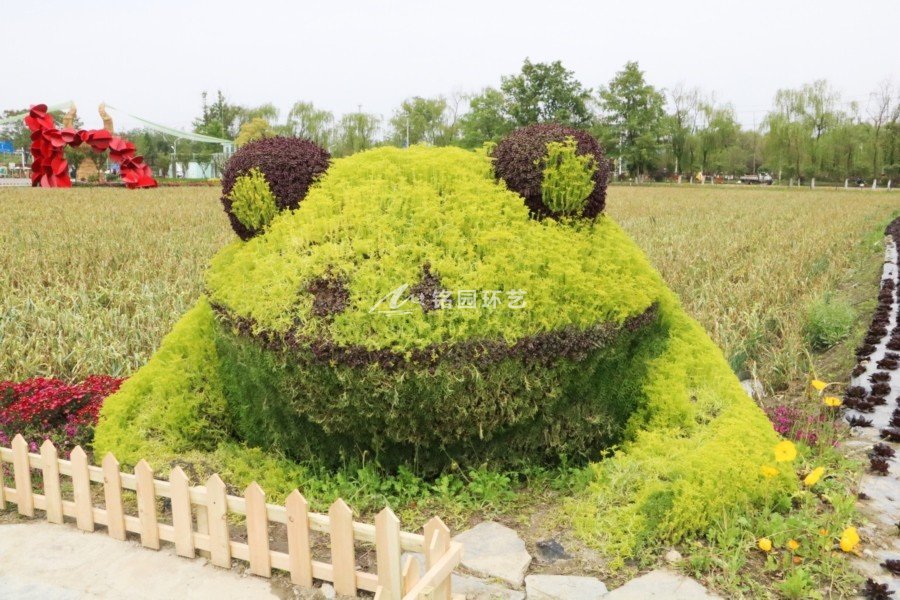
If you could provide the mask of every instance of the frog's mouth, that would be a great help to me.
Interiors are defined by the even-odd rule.
[[[293,330],[281,333],[262,330],[252,318],[235,314],[223,305],[213,303],[212,307],[220,323],[241,335],[254,339],[265,348],[282,353],[304,352],[321,363],[358,367],[376,365],[385,370],[392,371],[407,367],[434,368],[440,364],[485,367],[510,359],[519,359],[531,364],[549,365],[563,359],[579,362],[594,351],[612,345],[620,335],[637,331],[657,322],[659,314],[658,304],[654,303],[641,313],[628,318],[621,324],[606,322],[583,329],[569,327],[526,335],[512,343],[499,339],[473,339],[460,342],[439,343],[409,350],[372,349],[359,345],[342,344],[326,337],[312,337]]]

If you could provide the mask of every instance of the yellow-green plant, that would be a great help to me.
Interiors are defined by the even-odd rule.
[[[232,201],[232,210],[235,217],[250,230],[259,231],[267,226],[278,212],[274,195],[264,175],[259,169],[253,168],[248,173],[237,178],[229,196]]]
[[[597,166],[592,155],[577,155],[577,146],[574,138],[568,137],[565,142],[548,142],[547,147],[547,154],[544,160],[543,176],[541,188],[543,203],[556,214],[573,215],[580,213],[595,184],[593,179]]]

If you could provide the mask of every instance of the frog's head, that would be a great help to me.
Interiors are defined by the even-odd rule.
[[[236,232],[244,241],[225,248],[213,261],[206,287],[213,302],[232,317],[251,324],[253,330],[309,341],[325,339],[332,344],[398,352],[479,338],[513,343],[529,336],[566,327],[587,328],[610,320],[618,324],[645,311],[654,302],[649,270],[643,262],[635,268],[621,248],[637,249],[610,219],[603,218],[608,164],[597,141],[587,132],[554,124],[540,124],[517,129],[493,147],[474,152],[455,148],[379,148],[331,162],[328,152],[307,140],[274,137],[245,145],[232,157],[223,175],[224,204]],[[476,292],[476,311],[462,310],[462,293]],[[498,309],[514,297],[528,309]]]
[[[387,461],[414,454],[436,465],[453,458],[477,460],[515,444],[525,453],[585,455],[618,438],[626,417],[639,401],[640,349],[632,341],[657,335],[657,305],[665,288],[637,247],[603,211],[606,163],[595,140],[584,132],[548,124],[517,130],[488,152],[449,147],[376,148],[328,163],[328,153],[308,142],[282,139],[260,141],[240,149],[225,171],[225,205],[242,240],[225,247],[213,260],[206,276],[206,291],[219,321],[217,339],[231,401],[252,415],[266,414],[266,432],[248,420],[242,432],[257,443],[276,443],[299,457],[310,440],[336,445],[343,453],[369,448]],[[425,422],[408,423],[410,414],[421,415]]]

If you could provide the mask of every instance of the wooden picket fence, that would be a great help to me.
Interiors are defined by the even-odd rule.
[[[180,466],[171,470],[168,481],[155,479],[150,465],[142,459],[131,473],[121,472],[116,458],[108,453],[99,467],[90,464],[82,447],[75,447],[68,460],[59,459],[56,447],[47,439],[38,453],[29,453],[27,443],[21,435],[15,436],[10,448],[0,447],[0,510],[5,510],[7,502],[15,504],[20,515],[34,518],[36,509],[44,511],[48,522],[62,524],[65,517],[73,518],[79,530],[94,531],[96,525],[105,526],[110,537],[125,541],[128,531],[139,535],[142,546],[158,550],[162,541],[173,543],[178,555],[193,558],[199,550],[207,554],[215,567],[231,568],[233,559],[247,562],[252,574],[270,578],[273,568],[289,572],[292,583],[311,588],[315,579],[332,582],[337,593],[352,596],[360,590],[374,592],[377,600],[451,600],[451,574],[462,558],[462,545],[451,540],[448,527],[436,516],[423,527],[423,535],[401,531],[398,517],[387,507],[376,516],[374,525],[353,521],[352,511],[341,498],[332,503],[327,515],[309,511],[308,503],[297,489],[291,493],[283,506],[266,503],[264,492],[256,482],[247,487],[243,497],[227,495],[224,481],[214,473],[203,486],[192,486]],[[377,574],[356,570],[356,541],[375,545]],[[313,560],[310,539],[311,531],[329,535],[331,564]],[[269,523],[284,524],[287,532],[287,553],[269,548]],[[246,543],[230,538],[228,513],[246,516]],[[159,521],[157,498],[169,499],[172,524]],[[122,490],[135,491],[137,515],[127,514]],[[426,572],[421,574],[418,561],[409,557],[401,564],[402,551],[425,553]],[[105,507],[93,506],[91,483],[102,484]],[[42,471],[43,495],[33,492],[32,469]],[[73,502],[63,498],[61,476],[71,478]],[[5,487],[3,463],[11,464],[15,488]]]

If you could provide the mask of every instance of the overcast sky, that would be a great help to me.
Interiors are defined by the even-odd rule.
[[[222,89],[233,102],[249,105],[272,101],[284,117],[295,100],[307,100],[338,114],[362,109],[388,117],[405,97],[471,91],[499,83],[501,75],[517,72],[526,56],[533,61],[561,60],[588,87],[597,89],[629,60],[637,60],[652,84],[669,89],[680,82],[715,93],[718,100],[732,102],[745,125],[761,120],[777,89],[826,78],[848,99],[864,102],[882,79],[900,83],[900,0],[808,0],[601,2],[554,0],[510,0],[277,2],[268,0],[67,2],[53,0],[34,2],[4,0],[0,15],[0,40],[4,49],[0,79],[0,109],[74,100],[86,127],[100,127],[96,107],[101,100],[136,115],[179,128],[187,127],[200,110],[200,92]],[[134,124],[118,118],[117,128]]]

